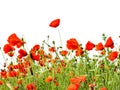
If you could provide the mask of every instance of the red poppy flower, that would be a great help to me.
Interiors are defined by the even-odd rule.
[[[19,85],[15,86],[13,90],[19,90],[19,86],[17,86]]]
[[[86,80],[86,75],[82,75],[84,76],[80,76],[79,79],[82,81],[80,82],[85,82]]]
[[[71,78],[70,81],[72,84],[79,83],[82,81],[78,78],[80,77],[73,77],[75,78]]]
[[[26,67],[30,66],[30,62],[29,61],[25,61],[24,63],[23,61],[24,66]]]
[[[70,84],[67,89],[68,90],[79,90],[80,85],[77,83],[75,84]]]
[[[67,45],[66,45],[69,50],[76,50],[77,49],[79,44],[78,45],[78,41],[74,38],[70,38],[72,39],[67,40]]]
[[[26,90],[37,90],[35,84],[33,83],[29,83],[31,84],[27,84],[26,88],[28,89]]]
[[[39,49],[40,49],[40,45],[39,44],[35,44],[37,45],[34,45],[32,49],[35,51]]]
[[[16,77],[17,76],[17,72],[14,70],[12,71],[10,71],[9,74],[10,77]]]
[[[9,44],[5,44],[3,48],[4,52],[7,53],[14,50],[16,49]]]
[[[40,45],[36,44],[38,45],[34,45],[30,52],[33,53],[38,53],[39,49],[40,49]]]
[[[39,62],[40,66],[45,66],[45,64],[44,60],[40,60]]]
[[[103,49],[100,53],[101,55],[105,55],[106,53],[105,49],[104,51]]]
[[[114,48],[114,43],[111,37],[109,37],[106,42],[105,45],[105,47],[110,47],[111,49]]]
[[[23,80],[22,82],[22,79],[20,79],[16,82],[19,84],[22,84]]]
[[[61,54],[59,55],[65,56],[69,53],[68,52],[67,50],[63,50],[59,52]]]
[[[0,76],[3,78],[7,78],[7,71],[6,70],[2,70],[0,73]]]
[[[21,58],[27,55],[27,52],[25,50],[21,49],[17,52],[19,53],[19,58]]]
[[[72,84],[83,82],[87,81],[86,80],[86,76],[84,74],[83,76],[71,78],[70,81]]]
[[[8,54],[10,57],[14,56],[14,52],[13,51],[9,51],[11,52],[8,52]]]
[[[93,42],[88,41],[86,45],[86,50],[90,51],[91,50],[95,47],[95,44],[91,43]]]
[[[40,52],[39,54],[40,45],[36,44],[38,45],[33,46],[33,47],[30,52],[32,54],[30,54],[32,59],[38,61],[40,60]]]
[[[80,47],[78,47],[75,53],[77,53],[74,55],[78,56],[82,55],[84,52],[82,48]]]
[[[23,67],[24,69],[24,65],[22,64],[16,64],[18,65],[13,65],[13,68],[16,69],[21,69]]]
[[[118,56],[118,52],[116,51],[111,52],[108,56],[108,59],[112,61],[114,61],[114,58],[115,60]]]
[[[18,40],[20,41],[16,44],[17,48],[19,48],[24,44],[26,43],[21,40]]]
[[[49,26],[54,28],[58,27],[60,23],[60,19],[56,19],[52,21],[49,25]]]
[[[56,51],[55,47],[50,47],[49,50],[51,52],[55,52]]]
[[[8,40],[7,40],[10,45],[15,46],[15,44],[18,48],[22,46],[23,44],[22,40],[18,38],[16,34],[14,33],[12,34],[8,37]]]
[[[0,85],[3,85],[3,81],[1,79],[0,81]]]
[[[40,59],[40,55],[35,53],[31,53],[31,58],[34,60],[39,61]]]
[[[107,90],[107,88],[105,87],[101,87],[100,90]]]
[[[45,80],[45,82],[50,82],[54,79],[53,78],[52,76],[48,76]]]
[[[104,47],[102,43],[101,42],[96,45],[96,49],[97,51],[105,49],[104,48]]]

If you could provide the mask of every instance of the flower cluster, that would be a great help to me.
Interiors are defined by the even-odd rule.
[[[119,84],[120,80],[119,81],[120,73],[120,57],[119,51],[120,53],[120,48],[115,49],[114,47],[115,47],[112,37],[106,37],[104,33],[102,36],[104,42],[99,42],[96,44],[90,41],[87,42],[83,47],[81,43],[80,44],[76,38],[70,38],[70,39],[66,41],[66,48],[68,48],[64,50],[62,46],[56,47],[55,43],[54,41],[51,45],[44,40],[42,43],[42,45],[38,44],[34,45],[30,50],[27,49],[26,42],[24,38],[20,38],[14,33],[8,37],[7,44],[5,44],[1,50],[3,56],[5,61],[4,62],[3,69],[1,69],[0,74],[0,90],[119,90],[120,86]],[[50,27],[57,28],[60,24],[60,19],[54,19],[49,25]],[[96,54],[91,57],[89,54],[94,51]],[[45,51],[47,47],[48,51]],[[11,63],[7,63],[8,60]]]

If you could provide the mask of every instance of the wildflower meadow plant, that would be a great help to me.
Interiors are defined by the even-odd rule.
[[[119,90],[120,88],[120,56],[120,47],[115,47],[114,40],[113,42],[112,37],[107,37],[104,33],[102,36],[102,40],[96,44],[90,41],[86,42],[86,44],[84,47],[81,43],[80,44],[76,38],[70,38],[70,39],[66,41],[66,48],[68,49],[63,49],[62,44],[62,40],[60,35],[60,31],[59,33],[61,46],[56,46],[54,40],[51,45],[44,40],[41,44],[36,44],[30,49],[27,48],[27,41],[23,38],[24,37],[20,38],[15,34],[17,33],[13,33],[9,36],[8,37],[7,42],[4,46],[0,48],[3,57],[4,63],[3,67],[0,71],[0,90]],[[51,22],[50,22],[49,26],[53,28],[58,28],[60,24],[60,19],[56,19]],[[95,52],[92,56],[91,58],[90,53]]]

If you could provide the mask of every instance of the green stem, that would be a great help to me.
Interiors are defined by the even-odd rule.
[[[3,57],[6,62],[6,59],[1,49],[1,48],[0,46],[0,50]]]
[[[58,31],[60,40],[61,47],[62,46],[62,42],[61,35],[58,27]]]

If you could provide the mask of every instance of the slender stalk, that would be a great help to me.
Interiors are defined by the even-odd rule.
[[[30,70],[31,75],[33,75],[33,70],[31,65]]]
[[[6,59],[1,49],[1,48],[0,46],[0,50],[3,57],[6,62]]]
[[[1,46],[0,49],[2,56],[5,61],[4,64],[6,64],[6,59],[1,49]],[[5,69],[5,66],[0,63],[1,66],[4,66]]]
[[[30,51],[27,45],[28,44],[23,44],[23,46],[24,50],[28,49],[26,50]],[[25,42],[26,40],[25,36],[23,34],[22,36],[22,41]],[[26,49],[25,47],[26,45]]]
[[[58,32],[60,40],[60,43],[62,47],[62,40],[59,28],[58,27]]]
[[[47,43],[45,41],[45,40],[42,42],[47,45],[48,47],[52,47]]]

